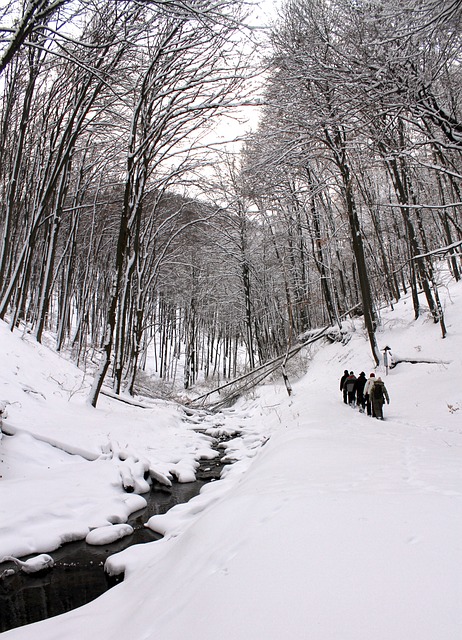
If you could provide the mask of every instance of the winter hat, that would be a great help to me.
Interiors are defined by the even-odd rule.
[[[372,373],[371,372],[370,377],[375,377],[375,375],[376,374]]]

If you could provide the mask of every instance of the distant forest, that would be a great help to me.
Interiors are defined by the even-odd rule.
[[[186,390],[200,381],[217,385],[282,359],[312,331],[330,327],[331,339],[342,339],[345,320],[361,314],[375,363],[382,357],[376,339],[382,308],[409,294],[415,318],[426,313],[444,339],[446,328],[439,293],[444,276],[460,280],[462,235],[462,89],[461,30],[462,2],[455,0],[287,0],[270,26],[256,28],[251,4],[234,0],[9,0],[0,9],[0,316],[13,330],[26,331],[67,354],[94,377],[89,400],[95,407],[104,383],[116,393],[138,394],[148,356],[162,381],[180,380]],[[259,105],[260,123],[237,145],[220,144],[214,127],[239,116],[251,105]]]

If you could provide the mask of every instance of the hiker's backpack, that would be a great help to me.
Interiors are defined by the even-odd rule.
[[[373,390],[373,398],[379,400],[383,400],[384,395],[383,392],[383,383],[377,381],[377,382],[374,383]]]
[[[347,391],[347,392],[352,393],[354,389],[356,380],[356,378],[348,378],[345,383],[345,384]]]

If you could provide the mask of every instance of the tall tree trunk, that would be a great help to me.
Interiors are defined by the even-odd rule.
[[[316,206],[315,196],[316,190],[313,175],[309,167],[306,168],[310,193],[310,220],[313,226],[312,240],[315,263],[321,278],[321,287],[328,315],[329,323],[337,322],[341,328],[341,322],[331,292],[330,283],[331,277],[328,273],[326,266],[326,259],[324,255],[320,222],[320,216]]]
[[[15,151],[12,170],[8,180],[8,184],[4,214],[3,227],[0,249],[0,293],[3,292],[7,261],[9,252],[10,232],[13,212],[16,202],[16,196],[19,176],[23,161],[23,152],[28,122],[30,117],[31,105],[36,81],[38,73],[38,68],[34,61],[36,57],[32,54],[32,62],[30,66],[28,83],[25,91],[18,134],[15,140]]]
[[[63,169],[55,198],[53,216],[47,247],[46,264],[43,278],[41,280],[41,284],[35,333],[37,342],[41,343],[47,313],[49,304],[49,300],[54,272],[54,268],[56,251],[59,231],[61,223],[62,210],[67,192],[71,158]]]
[[[377,322],[373,304],[370,284],[367,271],[361,230],[354,197],[351,172],[347,160],[345,147],[346,141],[344,133],[338,127],[334,132],[333,138],[326,130],[328,145],[334,153],[334,158],[341,175],[343,188],[343,193],[346,205],[350,229],[351,239],[361,294],[364,320],[374,361],[378,365],[380,361],[380,355],[375,334]]]

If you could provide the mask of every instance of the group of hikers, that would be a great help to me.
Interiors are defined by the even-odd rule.
[[[352,371],[345,370],[340,381],[340,390],[343,394],[343,401],[353,407],[358,406],[360,413],[367,409],[367,415],[383,421],[383,406],[386,400],[388,405],[390,401],[389,395],[384,383],[380,377],[376,377],[372,372],[367,380],[366,374],[362,371],[357,378]]]

